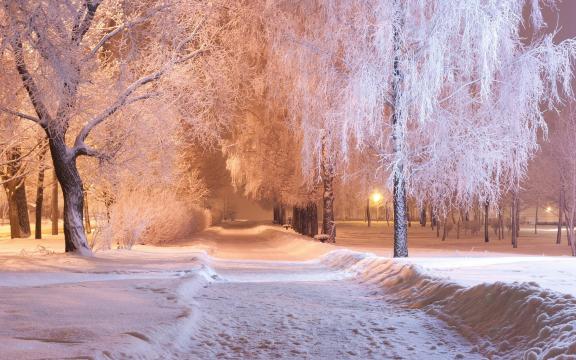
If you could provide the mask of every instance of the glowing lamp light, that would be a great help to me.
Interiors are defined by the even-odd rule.
[[[546,210],[547,212],[551,212],[552,208],[551,207],[547,207]]]
[[[376,192],[372,194],[371,193],[371,198],[374,203],[377,203],[383,199],[382,194],[381,194],[377,192]]]

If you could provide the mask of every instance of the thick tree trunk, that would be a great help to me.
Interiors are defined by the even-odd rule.
[[[52,235],[58,235],[59,231],[58,220],[59,222],[59,213],[58,196],[59,198],[58,191],[59,183],[56,175],[56,171],[54,168],[53,173],[52,182],[51,205],[51,224],[52,226],[51,231]]]
[[[310,202],[308,206],[310,211],[310,216],[309,218],[311,231],[310,236],[313,237],[318,234],[318,215],[317,206],[315,202]]]
[[[484,217],[484,240],[486,243],[489,242],[489,203],[487,202],[485,202],[484,207],[485,212]]]
[[[42,239],[42,221],[44,190],[44,183],[45,169],[44,162],[47,149],[48,148],[44,147],[39,156],[39,169],[37,185],[36,199],[35,220],[35,239]]]
[[[283,203],[282,205],[281,203],[280,208],[280,224],[282,225],[286,224],[286,208]]]
[[[29,237],[31,235],[31,231],[28,208],[25,185],[24,179],[22,179],[15,189],[14,198],[15,203],[18,210],[18,223],[20,227],[21,232],[20,237],[25,238]]]
[[[25,238],[29,237],[31,232],[29,219],[27,199],[26,200],[25,178],[21,173],[21,159],[22,155],[20,149],[16,147],[7,151],[9,163],[4,185],[6,193],[9,210],[9,217],[11,234],[11,238]]]
[[[394,5],[398,23],[395,23],[393,29],[394,56],[392,88],[393,105],[392,126],[393,147],[396,163],[393,169],[393,195],[394,217],[394,257],[408,257],[407,230],[407,213],[405,185],[403,174],[404,169],[402,161],[404,150],[404,127],[402,123],[402,115],[399,108],[402,77],[400,66],[400,54],[402,50],[401,37],[401,33],[403,24],[402,19],[402,6],[399,0],[395,0]]]
[[[19,222],[19,217],[17,204],[14,200],[14,186],[9,185],[7,188],[8,205],[8,209],[10,229],[10,234],[11,238],[21,238],[21,230]]]
[[[63,137],[58,134],[48,134],[51,153],[55,171],[63,193],[64,201],[64,225],[65,247],[65,252],[75,252],[81,255],[90,256],[92,253],[88,245],[83,222],[83,187],[81,178],[77,169],[76,158],[70,154],[64,141]]]
[[[88,192],[86,189],[83,193],[84,197],[84,211],[85,229],[87,234],[91,234],[92,231],[91,226],[89,211]]]

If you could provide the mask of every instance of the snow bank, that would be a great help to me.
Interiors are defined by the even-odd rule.
[[[386,290],[383,294],[387,299],[411,308],[421,309],[443,320],[475,343],[477,351],[490,358],[522,358],[527,359],[576,358],[576,298],[541,288],[535,283],[508,283],[498,282],[466,287],[448,280],[428,275],[418,266],[403,260],[394,260],[346,250],[336,250],[324,256],[321,260],[323,264],[348,273],[362,283],[375,285]]]

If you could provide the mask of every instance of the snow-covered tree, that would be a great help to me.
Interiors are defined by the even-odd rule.
[[[66,251],[75,251],[81,254],[90,254],[83,227],[83,186],[77,166],[78,156],[88,156],[106,160],[109,156],[105,148],[95,148],[88,137],[111,119],[124,116],[124,112],[135,109],[147,112],[179,117],[190,122],[199,138],[211,138],[219,134],[227,118],[208,116],[227,101],[216,100],[210,89],[196,87],[220,82],[215,76],[228,66],[226,53],[217,42],[237,20],[235,7],[230,3],[176,0],[159,1],[51,0],[43,1],[0,1],[0,52],[4,68],[19,77],[21,85],[11,84],[14,96],[23,90],[28,99],[14,108],[1,102],[0,109],[5,113],[36,122],[46,132],[56,173],[64,194],[64,219]],[[74,139],[66,139],[71,132],[75,134]]]
[[[301,73],[291,89],[297,97],[292,106],[302,112],[304,126],[329,130],[331,138],[342,158],[352,151],[349,139],[353,138],[358,149],[370,144],[378,149],[383,165],[390,169],[389,183],[394,192],[395,230],[394,256],[407,256],[406,195],[421,201],[426,198],[438,206],[437,212],[443,212],[451,206],[468,207],[475,201],[497,204],[504,190],[516,187],[525,173],[528,160],[537,148],[537,133],[547,128],[542,115],[543,108],[553,108],[564,95],[571,96],[572,62],[576,49],[576,43],[572,38],[555,45],[552,34],[545,34],[541,5],[554,7],[555,1],[510,0],[500,1],[422,1],[418,0],[370,1],[279,1],[273,7],[275,18],[298,19],[274,28],[284,45],[281,54],[291,62],[302,64]],[[321,148],[321,137],[316,136],[315,149]],[[530,23],[524,20],[524,13],[529,13]],[[308,66],[311,61],[322,66]],[[289,70],[293,72],[299,68],[293,65]]]

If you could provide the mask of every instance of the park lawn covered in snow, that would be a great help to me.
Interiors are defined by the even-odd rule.
[[[92,259],[61,254],[61,240],[0,240],[0,340],[3,344],[0,358],[43,358],[88,356],[105,359],[130,357],[143,358],[175,357],[196,359],[213,358],[375,358],[551,358],[558,356],[576,356],[576,303],[573,282],[576,264],[571,257],[530,255],[530,238],[520,237],[520,249],[507,249],[508,242],[495,240],[490,244],[498,251],[490,254],[479,239],[446,240],[444,252],[434,247],[441,241],[430,235],[430,229],[411,228],[411,259],[389,260],[391,239],[384,224],[367,229],[358,224],[339,224],[337,246],[318,243],[277,227],[240,222],[222,227],[214,227],[191,238],[163,247],[140,245],[130,250],[101,251]],[[556,252],[553,240],[542,252]]]

